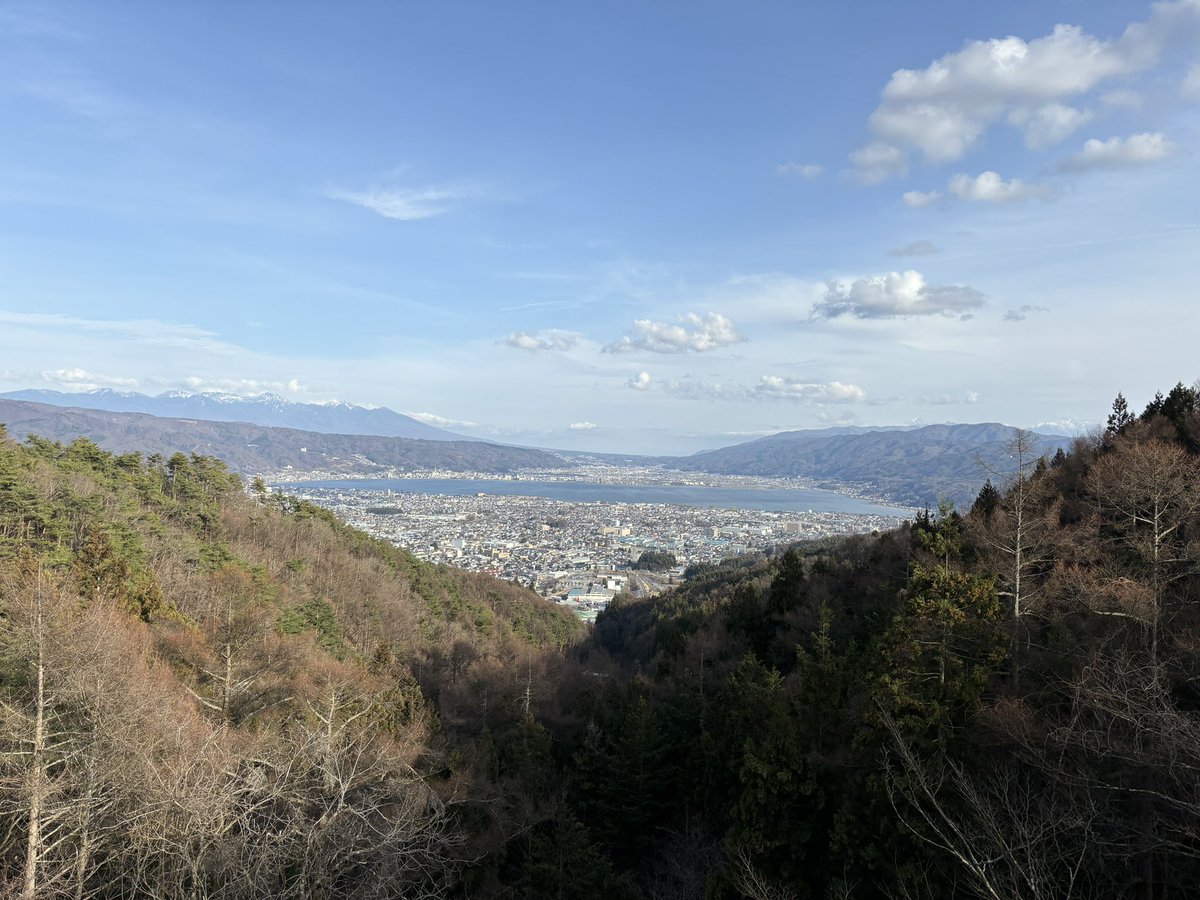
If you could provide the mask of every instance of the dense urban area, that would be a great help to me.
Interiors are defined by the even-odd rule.
[[[531,496],[507,496],[476,492],[465,496],[343,486],[307,486],[294,481],[288,492],[329,509],[345,522],[412,552],[418,558],[485,573],[533,587],[544,596],[569,606],[582,618],[590,622],[621,591],[641,597],[658,593],[680,580],[688,567],[812,538],[877,531],[896,526],[900,516],[805,510],[777,511],[688,506],[643,502],[582,502]],[[567,472],[524,472],[513,480],[546,481],[565,480],[615,484],[682,484],[712,487],[781,486],[782,480],[669,474],[607,466]],[[653,551],[667,565],[639,566],[644,554]],[[467,474],[465,479],[494,480],[494,475]],[[445,477],[445,473],[410,474],[406,477]]]

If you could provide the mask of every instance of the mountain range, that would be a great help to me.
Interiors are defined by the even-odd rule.
[[[478,439],[455,434],[384,407],[370,408],[340,401],[319,404],[294,402],[270,392],[244,398],[230,393],[169,391],[153,396],[132,392],[99,389],[80,393],[67,393],[51,390],[22,390],[0,394],[0,399],[18,400],[64,407],[147,414],[162,417],[199,419],[220,422],[239,422],[333,434],[367,435],[441,441],[474,441]]]
[[[1011,467],[1006,450],[1015,429],[996,423],[886,426],[849,426],[785,432],[685,457],[650,457],[558,451],[512,447],[463,438],[385,408],[371,409],[347,403],[321,404],[296,403],[269,393],[246,399],[227,394],[169,392],[155,396],[108,390],[71,394],[31,389],[0,395],[0,419],[16,437],[30,432],[65,442],[84,435],[110,451],[183,452],[218,456],[242,474],[289,469],[350,477],[377,476],[388,470],[435,469],[503,473],[518,469],[569,467],[579,462],[650,466],[714,474],[807,478],[828,489],[861,491],[899,504],[935,506],[942,496],[962,507],[970,503],[987,477],[1002,480]],[[1056,434],[1039,434],[1039,453],[1050,454],[1070,446],[1073,438]]]
[[[197,418],[170,418],[139,413],[71,408],[0,398],[0,419],[11,436],[19,438],[31,433],[47,439],[67,442],[85,436],[106,450],[119,453],[136,451],[167,456],[180,452],[221,457],[232,470],[245,474],[276,472],[285,469],[350,476],[378,476],[393,468],[404,471],[438,469],[465,472],[507,473],[522,468],[568,467],[569,462],[544,451],[465,440],[429,440],[371,435],[329,434],[236,422],[210,421]]]
[[[899,503],[936,506],[940,496],[953,500],[957,505],[969,504],[987,477],[1000,481],[1012,468],[1007,449],[1016,429],[997,423],[949,424],[873,429],[855,427],[785,432],[732,446],[671,460],[670,465],[681,470],[723,474],[811,478],[828,487],[854,487]],[[1053,455],[1059,448],[1068,449],[1074,439],[1063,435],[1037,434],[1038,453]]]

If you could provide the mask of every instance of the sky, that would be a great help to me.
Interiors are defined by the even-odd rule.
[[[385,406],[467,434],[544,447],[678,454],[790,429],[955,421],[1079,427],[1104,419],[1118,390],[1138,409],[1158,391],[1199,377],[1200,297],[1200,1],[1016,0],[1007,3],[612,0],[605,2],[394,2],[0,3],[0,389],[273,392],[292,400]]]

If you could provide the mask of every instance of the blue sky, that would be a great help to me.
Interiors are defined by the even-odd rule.
[[[597,3],[0,3],[0,388],[219,390],[388,406],[464,432],[544,446],[678,453],[792,428],[919,421],[1004,421],[1022,425],[1101,419],[1118,389],[1140,405],[1156,390],[1196,378],[1200,316],[1194,271],[1200,250],[1200,0],[976,3],[611,2]]]

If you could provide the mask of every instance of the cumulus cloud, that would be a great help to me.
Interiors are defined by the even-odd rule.
[[[755,397],[763,399],[779,399],[810,402],[830,402],[841,403],[862,402],[866,400],[866,392],[859,386],[835,381],[824,383],[807,382],[800,379],[768,375],[764,375],[753,389],[752,393]]]
[[[410,417],[428,425],[440,428],[476,428],[480,427],[477,423],[470,421],[445,417],[433,413],[410,411],[404,414]]]
[[[917,240],[903,246],[895,248],[889,251],[889,255],[896,257],[908,257],[930,255],[935,254],[939,252],[939,248],[928,240]]]
[[[464,199],[468,193],[460,189],[440,187],[430,187],[415,189],[390,189],[373,186],[364,191],[331,191],[326,195],[331,199],[339,200],[363,207],[387,218],[405,221],[412,221],[430,218],[445,214],[451,210],[454,201]]]
[[[1007,321],[1024,321],[1030,313],[1047,312],[1049,311],[1046,307],[1026,304],[1018,308],[1007,310],[1002,318]]]
[[[912,190],[906,192],[902,195],[902,199],[905,204],[912,208],[924,208],[932,205],[942,198],[942,192],[935,190],[924,192]]]
[[[569,332],[553,330],[536,332],[513,332],[501,342],[510,347],[531,352],[544,351],[566,351],[575,347],[578,341],[578,335]]]
[[[1020,202],[1031,198],[1048,196],[1048,191],[1041,185],[1023,182],[1015,178],[1006,182],[996,171],[986,171],[973,178],[968,175],[960,173],[952,177],[948,184],[950,191],[961,199],[977,202],[1004,203]]]
[[[823,172],[823,168],[820,164],[809,163],[787,162],[776,165],[775,170],[777,174],[788,176],[795,175],[810,179],[817,177]]]
[[[662,353],[706,352],[744,340],[729,319],[719,313],[708,313],[702,316],[691,312],[679,318],[679,324],[660,323],[647,319],[634,320],[634,336],[627,335],[604,348],[606,352],[644,351]]]
[[[904,272],[892,272],[861,278],[848,284],[832,281],[828,283],[824,298],[814,306],[812,316],[819,319],[830,319],[843,316],[865,319],[878,319],[936,315],[964,315],[982,306],[985,301],[984,295],[976,289],[963,285],[929,285],[921,273],[912,270]]]
[[[82,391],[97,390],[104,387],[115,388],[138,388],[138,381],[134,378],[108,375],[90,372],[80,368],[71,368],[40,372],[41,376],[45,381],[71,389]]]
[[[575,432],[584,432],[598,429],[600,426],[595,423],[588,421],[573,422],[568,426],[568,430]]]
[[[646,371],[642,371],[635,376],[630,378],[626,383],[627,387],[639,391],[648,391],[652,384],[652,379],[650,374]]]
[[[1113,137],[1106,141],[1091,139],[1085,142],[1081,151],[1058,164],[1061,171],[1077,172],[1101,169],[1118,169],[1148,165],[1167,159],[1178,151],[1178,146],[1166,140],[1162,133],[1140,133],[1127,138]]]
[[[945,54],[923,69],[902,69],[893,73],[882,93],[882,100],[868,121],[876,140],[850,155],[861,179],[870,183],[906,171],[908,151],[917,150],[930,162],[943,163],[961,159],[991,126],[1002,122],[1021,131],[1028,146],[1036,149],[1062,141],[1090,119],[1091,112],[1076,105],[1104,82],[1148,70],[1160,62],[1170,39],[1200,30],[1200,4],[1193,0],[1170,0],[1153,4],[1148,21],[1129,25],[1118,39],[1102,40],[1072,25],[1057,25],[1049,34],[1029,41],[1014,36],[969,42],[963,49]]]

